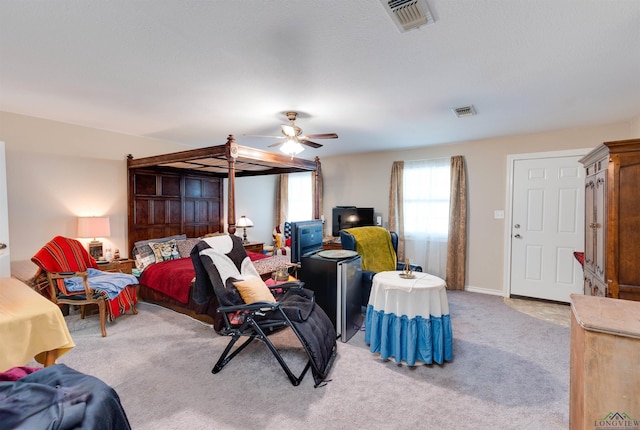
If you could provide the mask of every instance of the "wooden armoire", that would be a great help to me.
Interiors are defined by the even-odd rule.
[[[640,301],[640,139],[607,142],[596,148],[580,160],[586,169],[585,192],[585,239],[584,262],[584,294],[591,295]]]

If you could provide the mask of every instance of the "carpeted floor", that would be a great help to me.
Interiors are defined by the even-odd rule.
[[[368,351],[362,331],[347,343],[338,343],[338,355],[330,374],[331,381],[326,386],[314,389],[311,374],[307,375],[299,387],[293,387],[264,344],[257,342],[237,357],[220,374],[211,374],[212,366],[229,339],[216,335],[211,328],[185,316],[157,306],[141,302],[138,315],[127,315],[108,325],[108,338],[101,338],[96,316],[81,320],[75,315],[66,318],[76,347],[58,360],[77,370],[96,376],[116,389],[134,429],[330,429],[378,429],[401,428],[444,429],[568,429],[569,379],[569,328],[525,314],[510,306],[500,297],[451,290],[448,294],[454,334],[454,361],[441,365],[409,367],[380,359]],[[277,342],[287,348],[286,355],[299,369],[303,362],[291,333],[277,334]]]

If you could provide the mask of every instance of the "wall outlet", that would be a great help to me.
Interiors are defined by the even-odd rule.
[[[504,219],[504,210],[495,210],[494,213],[494,219]]]

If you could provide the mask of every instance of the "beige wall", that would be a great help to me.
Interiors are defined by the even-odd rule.
[[[193,148],[171,142],[132,136],[4,112],[0,112],[0,140],[6,143],[9,228],[12,261],[28,260],[48,241],[56,235],[76,237],[76,216],[109,215],[112,235],[103,242],[105,247],[119,248],[122,256],[129,256],[127,245],[127,184],[126,157],[128,153],[138,158]],[[256,226],[247,232],[249,240],[270,244],[274,225],[275,202],[272,197],[275,193],[276,177],[237,178],[236,186],[236,214],[249,216]],[[226,135],[221,137],[219,144],[226,143]],[[84,244],[89,240],[80,239]]]
[[[131,136],[8,113],[0,112],[0,139],[6,142],[7,177],[11,255],[11,261],[28,260],[48,241],[56,235],[76,237],[76,216],[109,215],[111,223],[111,237],[104,241],[105,247],[120,248],[122,255],[126,255],[127,197],[126,154],[132,154],[139,157],[186,149],[175,143]]]
[[[78,215],[110,215],[112,235],[104,244],[119,248],[125,256],[127,203],[125,156],[130,153],[140,157],[188,149],[176,143],[126,135],[8,113],[0,112],[0,140],[6,141],[7,175],[10,234],[13,261],[29,259],[47,241],[56,235],[75,236],[75,220]],[[604,141],[640,137],[640,116],[628,122],[606,126],[485,140],[452,145],[430,146],[417,149],[392,151],[325,158],[322,162],[325,185],[324,213],[330,230],[331,208],[337,205],[373,206],[387,222],[387,204],[390,169],[392,161],[443,157],[461,154],[466,158],[469,182],[469,256],[467,284],[474,289],[498,292],[502,290],[504,234],[504,221],[493,219],[493,210],[505,208],[507,155],[511,154],[594,147]],[[270,242],[274,222],[275,178],[271,177],[239,178],[236,191],[238,216],[246,214],[257,226],[248,232],[250,240]],[[223,144],[227,136],[221,136],[219,144]]]
[[[638,116],[638,117],[632,120],[630,125],[631,129],[631,133],[630,134],[631,138],[635,138],[640,137],[640,116]]]
[[[507,156],[511,154],[531,153],[595,147],[604,141],[634,138],[630,121],[613,125],[483,140],[450,145],[430,146],[414,149],[372,153],[322,159],[325,190],[324,203],[324,213],[329,223],[326,230],[331,232],[331,208],[337,205],[373,206],[376,212],[382,214],[385,225],[388,220],[388,196],[392,161],[425,159],[463,155],[467,166],[468,192],[469,205],[467,285],[469,289],[499,294],[503,291],[505,219],[494,219],[494,210],[506,210],[507,178]]]

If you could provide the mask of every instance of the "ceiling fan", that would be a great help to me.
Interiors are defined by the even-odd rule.
[[[283,137],[277,136],[260,136],[264,137],[281,138],[281,141],[269,145],[269,147],[280,147],[280,150],[286,154],[293,156],[296,155],[304,150],[303,144],[304,145],[314,148],[319,148],[324,145],[312,141],[311,139],[329,139],[338,138],[337,133],[309,134],[303,135],[301,128],[294,124],[298,114],[297,112],[290,111],[285,113],[288,120],[289,120],[289,124],[282,124],[281,126]]]

